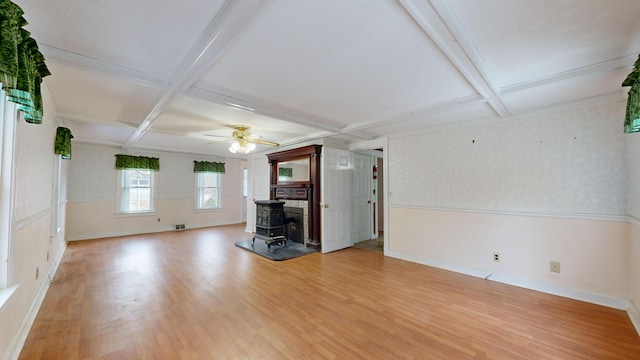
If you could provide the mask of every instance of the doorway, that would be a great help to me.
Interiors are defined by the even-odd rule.
[[[355,240],[354,247],[384,253],[384,192],[382,191],[385,187],[384,182],[384,154],[382,149],[376,149],[374,150],[360,151],[354,152],[354,200]]]

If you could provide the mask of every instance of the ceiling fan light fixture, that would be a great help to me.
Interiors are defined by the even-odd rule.
[[[229,148],[229,152],[236,154],[234,153],[246,154],[254,150],[255,150],[256,146],[255,143],[248,142],[248,141],[244,139],[240,139],[232,142],[231,146]]]

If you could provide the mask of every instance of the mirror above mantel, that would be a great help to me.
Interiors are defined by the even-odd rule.
[[[278,175],[278,183],[299,182],[303,182],[308,183],[310,180],[310,164],[309,157],[303,158],[279,162],[277,163]]]

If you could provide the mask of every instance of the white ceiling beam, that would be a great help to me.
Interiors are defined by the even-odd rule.
[[[408,13],[441,50],[458,70],[495,111],[501,117],[507,117],[511,115],[510,111],[500,98],[498,92],[490,78],[488,72],[482,64],[475,48],[465,35],[460,24],[446,2],[441,0],[431,0],[427,1],[417,0],[398,0]]]
[[[178,94],[187,89],[217,60],[227,47],[243,30],[248,21],[252,18],[258,8],[269,0],[227,0],[220,10],[212,20],[180,65],[172,78],[171,85],[142,122],[134,133],[123,145],[123,149],[129,148],[139,141],[149,130],[160,114],[166,110]]]

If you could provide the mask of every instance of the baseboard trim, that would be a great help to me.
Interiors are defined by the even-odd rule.
[[[125,231],[111,232],[96,234],[87,234],[75,236],[70,236],[65,240],[70,241],[74,241],[91,240],[105,238],[125,236],[145,234],[158,233],[163,232],[174,231],[173,227],[162,227],[160,228],[148,229],[144,230],[132,231]]]
[[[638,334],[640,335],[640,311],[635,303],[631,299],[629,302],[629,309],[627,309],[627,313]]]
[[[50,281],[57,271],[63,256],[66,249],[66,242],[65,242],[62,249],[59,254],[53,262],[53,266],[50,271],[48,277],[42,283],[37,292],[35,297],[18,330],[10,346],[10,350],[6,359],[11,360],[17,360],[25,343],[29,333],[38,313],[50,285]]]
[[[541,292],[573,299],[587,302],[621,310],[629,311],[631,307],[631,301],[627,299],[608,296],[570,288],[563,286],[519,278],[504,274],[499,274],[493,273],[483,270],[446,263],[434,260],[426,259],[398,252],[389,251],[387,255],[396,258],[463,274],[481,278]],[[636,330],[640,332],[640,327],[635,324],[640,324],[640,316],[634,324]]]
[[[127,231],[113,232],[97,234],[89,234],[74,236],[70,236],[65,240],[70,241],[74,241],[91,240],[105,238],[115,237],[136,235],[158,233],[176,231],[172,225],[168,227],[163,227],[144,230]],[[185,224],[185,230],[219,226],[232,225],[241,223],[243,222],[232,222],[230,223],[212,223],[190,224]]]

